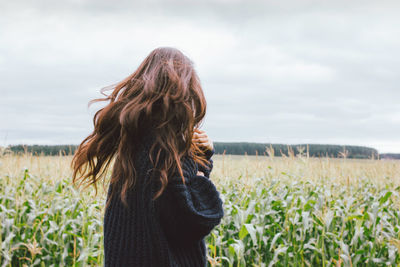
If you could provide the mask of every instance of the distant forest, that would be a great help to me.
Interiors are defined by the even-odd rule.
[[[378,158],[378,151],[373,148],[358,146],[326,145],[328,144],[302,144],[294,145],[278,144],[260,143],[238,142],[214,142],[214,145],[216,154],[246,155],[273,155],[280,158],[282,155],[292,155],[296,156],[300,153],[306,156],[307,154],[311,157],[331,157],[335,158],[342,157],[363,159],[374,158]],[[21,153],[28,152],[37,155],[70,155],[74,153],[77,147],[76,145],[12,145],[7,147],[5,151],[11,151],[15,153]],[[380,154],[379,158],[396,159],[400,159],[400,154]]]
[[[381,156],[379,157],[386,159],[400,159],[400,154],[390,153],[384,153],[379,155]]]
[[[362,146],[344,146],[338,145],[316,144],[294,144],[296,145],[278,144],[252,143],[242,142],[237,143],[217,142],[213,144],[217,154],[224,154],[243,155],[243,154],[254,155],[273,155],[278,157],[291,155],[297,156],[299,154],[312,157],[329,157],[336,158],[341,157],[365,159],[373,157],[378,158],[378,152],[376,149]]]

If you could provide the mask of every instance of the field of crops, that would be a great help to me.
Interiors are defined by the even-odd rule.
[[[291,156],[283,158],[246,156],[225,156],[215,155],[214,159],[215,165],[211,178],[215,181],[224,201],[225,216],[221,224],[207,238],[210,266],[400,266],[400,161],[333,159],[318,159]],[[18,156],[5,155],[0,157],[0,266],[103,266],[102,237],[102,221],[104,209],[104,192],[100,185],[97,197],[92,189],[80,192],[71,185],[70,157],[36,157],[28,155]]]

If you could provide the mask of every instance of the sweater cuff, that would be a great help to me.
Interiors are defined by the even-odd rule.
[[[205,177],[208,178],[210,177],[210,174],[213,168],[213,160],[211,159],[209,159],[208,162],[204,168],[202,165],[198,164],[198,170],[202,172],[203,172]]]
[[[208,161],[213,155],[214,155],[215,151],[214,147],[212,150],[207,149],[205,152],[205,156]]]

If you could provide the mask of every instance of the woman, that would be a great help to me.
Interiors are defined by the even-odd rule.
[[[73,158],[73,181],[94,185],[97,193],[96,183],[103,176],[113,160],[113,167],[108,192],[104,220],[104,244],[105,266],[206,266],[206,249],[204,238],[220,221],[223,216],[223,208],[219,193],[209,177],[213,166],[212,156],[214,152],[212,143],[205,132],[198,129],[205,115],[206,103],[200,83],[191,61],[176,48],[157,48],[150,53],[135,72],[116,85],[112,93],[104,98],[91,101],[109,101],[108,105],[98,111],[94,117],[94,131],[80,145]]]

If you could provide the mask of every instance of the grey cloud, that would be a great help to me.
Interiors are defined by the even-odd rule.
[[[87,109],[87,101],[101,96],[99,90],[122,79],[133,71],[150,50],[159,45],[176,45],[192,58],[200,75],[209,107],[204,127],[216,141],[232,141],[338,143],[376,145],[382,151],[400,151],[400,144],[398,140],[400,108],[398,104],[400,75],[396,71],[400,62],[399,39],[400,20],[397,15],[400,4],[396,1],[270,1],[123,1],[116,2],[101,0],[56,2],[40,0],[4,2],[0,4],[2,15],[0,20],[0,91],[5,97],[0,99],[0,112],[8,115],[0,117],[0,141],[6,136],[9,143],[29,142],[34,143],[78,143],[91,131],[94,108]]]

